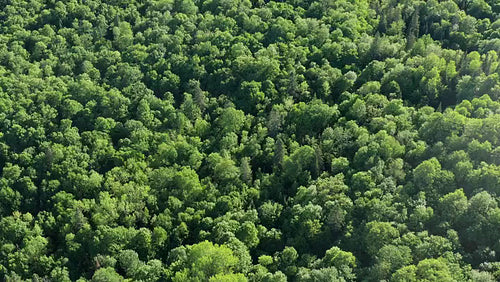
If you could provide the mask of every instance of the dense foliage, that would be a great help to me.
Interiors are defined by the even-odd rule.
[[[297,0],[275,1],[251,0],[64,0],[1,0],[0,17],[0,280],[90,281],[466,281],[499,281],[500,273],[500,3],[495,0],[402,1],[386,0]]]

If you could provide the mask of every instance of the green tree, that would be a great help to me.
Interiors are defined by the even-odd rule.
[[[227,246],[214,244],[208,241],[206,241],[190,246],[186,249],[185,257],[179,257],[171,267],[177,268],[182,266],[173,276],[173,281],[184,281],[184,279],[193,279],[197,281],[205,281],[209,279],[213,279],[226,275],[231,275],[234,268],[238,262],[238,258],[234,256],[231,250]],[[241,277],[236,275],[232,277]]]

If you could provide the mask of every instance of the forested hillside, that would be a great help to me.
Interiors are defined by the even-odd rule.
[[[4,281],[309,281],[319,282],[342,281],[500,281],[500,2],[496,0],[401,1],[391,0],[108,0],[0,0],[0,280]]]

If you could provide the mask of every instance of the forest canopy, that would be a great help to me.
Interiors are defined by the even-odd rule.
[[[124,1],[74,0],[2,0],[0,14],[0,281],[15,281],[369,281],[500,281],[500,2],[493,0],[400,1],[386,0],[128,0]]]

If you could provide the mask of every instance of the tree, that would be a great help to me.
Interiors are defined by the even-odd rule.
[[[391,243],[395,239],[399,238],[399,231],[393,227],[391,223],[387,222],[383,222],[371,221],[366,224],[367,234],[366,232],[365,238],[367,245],[367,252],[371,255],[376,255],[382,247]]]
[[[109,267],[107,268],[101,268],[97,270],[94,274],[92,278],[92,281],[98,282],[102,282],[107,281],[114,282],[123,281],[123,277],[116,273],[114,269]]]
[[[176,270],[173,277],[173,281],[184,281],[184,279],[194,279],[198,281],[205,281],[209,279],[216,279],[214,278],[232,274],[232,270],[237,265],[238,260],[227,246],[214,244],[208,241],[189,246],[186,250],[186,256],[177,258],[171,267],[177,268],[181,266],[177,272]],[[232,277],[241,277],[236,275]]]
[[[409,247],[405,246],[385,245],[379,251],[376,257],[376,262],[370,275],[374,278],[382,279],[386,279],[390,277],[394,273],[398,270],[410,264],[412,261],[411,251]]]
[[[283,173],[286,185],[290,185],[289,195],[293,195],[297,186],[306,184],[310,179],[315,167],[316,161],[316,152],[312,147],[308,146],[302,146],[292,153],[291,157],[285,158],[283,166],[284,173]]]
[[[293,110],[289,113],[288,118],[288,125],[295,127],[295,131],[298,136],[302,137],[306,135],[314,136],[313,132],[320,132],[328,126],[332,122],[336,119],[339,113],[336,107],[331,107],[316,100],[308,104],[302,102],[295,105]]]
[[[421,281],[455,281],[444,259],[427,259],[419,262],[417,266],[416,273],[417,279]]]
[[[448,192],[454,191],[453,187],[453,183],[454,175],[450,171],[442,170],[439,162],[436,158],[432,158],[423,162],[414,169],[413,174],[414,184],[416,189],[423,191],[431,198],[436,199],[435,196],[443,193]]]
[[[445,195],[440,198],[438,207],[438,211],[443,222],[448,222],[451,226],[455,226],[455,224],[459,224],[462,215],[467,211],[467,207],[468,203],[467,198],[464,193],[463,189],[459,189],[451,193]]]
[[[232,108],[226,108],[216,120],[217,127],[222,135],[232,132],[239,132],[243,126],[245,121],[245,117],[243,112],[239,110]]]

